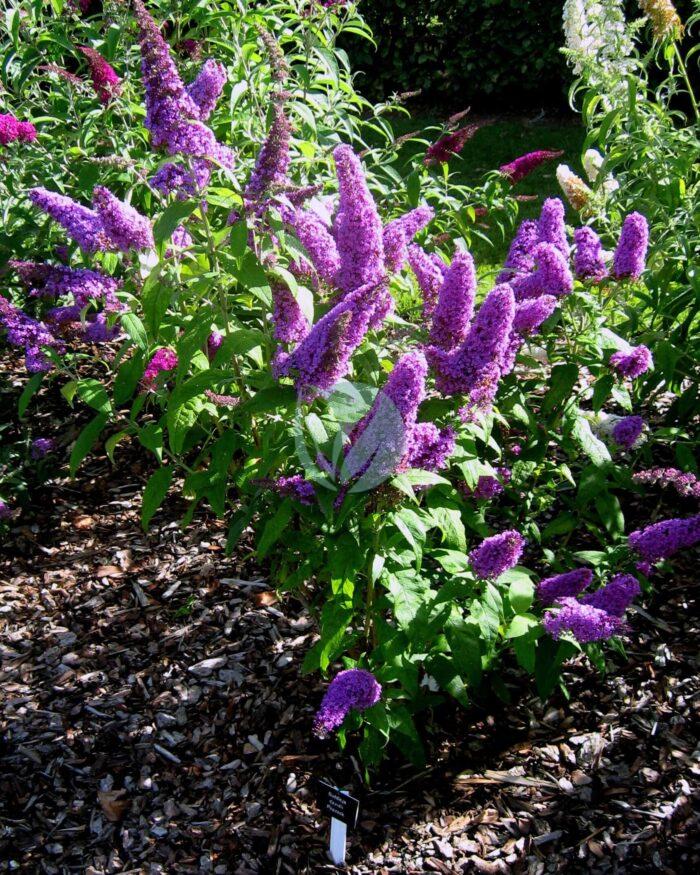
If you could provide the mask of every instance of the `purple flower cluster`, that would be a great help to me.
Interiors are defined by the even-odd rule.
[[[604,257],[603,249],[599,236],[589,227],[585,226],[574,230],[574,244],[575,248],[574,263],[574,273],[578,279],[599,282],[608,276],[608,269]]]
[[[382,693],[382,688],[375,678],[370,672],[363,669],[348,669],[338,673],[332,681],[323,699],[314,721],[314,730],[318,735],[323,736],[335,730],[342,724],[350,710],[366,710],[378,702]]]
[[[0,499],[0,521],[8,519],[12,517],[13,513],[11,509],[5,501]]]
[[[333,284],[340,267],[340,257],[333,236],[319,215],[312,211],[296,210],[289,218],[289,222],[299,240],[306,250],[319,277],[329,285]]]
[[[517,183],[531,173],[542,164],[547,161],[555,159],[563,155],[563,150],[537,150],[525,154],[504,165],[499,168],[501,174],[505,176],[512,185]]]
[[[681,497],[700,498],[700,480],[693,474],[689,472],[683,472],[674,468],[663,468],[659,467],[635,473],[631,476],[635,483],[661,486],[674,488]]]
[[[557,603],[557,610],[546,612],[543,622],[544,629],[557,641],[563,632],[569,632],[581,643],[588,643],[601,640],[605,640],[624,631],[625,625],[622,619],[591,605],[582,604],[578,599],[568,597],[560,599]]]
[[[513,322],[513,332],[521,337],[525,337],[535,333],[539,330],[543,322],[551,316],[557,305],[557,297],[545,294],[538,297],[532,298],[517,304]]]
[[[416,244],[408,246],[407,255],[409,264],[416,278],[423,297],[423,315],[426,319],[432,316],[436,306],[440,289],[443,283],[446,267],[441,258],[435,253],[429,253]]]
[[[503,493],[504,489],[503,484],[509,482],[511,478],[511,471],[506,467],[498,467],[496,470],[498,476],[488,475],[481,475],[478,479],[477,483],[473,490],[466,487],[463,490],[466,495],[477,500],[490,500]]]
[[[273,371],[278,378],[294,372],[297,389],[302,397],[311,398],[320,391],[328,390],[347,373],[351,356],[371,326],[385,317],[387,297],[391,302],[391,297],[383,285],[361,287],[343,299],[315,324],[293,352],[287,353],[278,350],[273,365]]]
[[[616,371],[622,378],[634,379],[646,373],[653,365],[653,360],[649,350],[644,344],[633,348],[629,352],[621,351],[614,352],[610,359],[610,367]]]
[[[504,573],[515,566],[519,560],[526,544],[521,534],[515,530],[508,530],[485,539],[469,555],[469,560],[472,568],[477,577],[485,580],[498,578]]]
[[[267,136],[258,154],[256,163],[244,192],[245,199],[252,204],[259,202],[273,185],[279,185],[285,182],[290,161],[290,142],[292,128],[286,116],[281,102],[273,102],[273,121]]]
[[[179,200],[184,200],[202,193],[210,181],[212,170],[212,164],[205,159],[191,159],[189,167],[182,163],[166,162],[154,175],[150,181],[152,186],[164,196],[174,193]]]
[[[129,205],[119,200],[104,187],[98,186],[93,191],[93,210],[83,206],[66,196],[40,188],[31,189],[29,195],[32,202],[59,223],[86,253],[116,249],[126,252],[132,249],[146,249],[155,246],[150,221]]]
[[[37,438],[32,442],[31,449],[31,456],[33,460],[38,460],[44,457],[56,449],[56,443],[54,439],[50,438]]]
[[[635,280],[639,278],[644,270],[645,266],[649,237],[648,225],[645,217],[639,213],[634,212],[625,217],[618,244],[615,251],[613,261],[613,275],[618,279],[630,278]]]
[[[674,554],[680,550],[689,548],[700,542],[700,514],[687,518],[676,518],[663,521],[645,527],[630,534],[628,539],[630,547],[641,556],[645,562],[653,564]]]
[[[472,256],[467,251],[457,250],[450,265],[445,272],[443,281],[439,290],[437,303],[434,312],[429,341],[435,346],[446,350],[450,350],[462,343],[467,335],[473,314],[477,283],[476,272]]]
[[[28,316],[0,295],[0,323],[6,330],[8,342],[14,346],[23,346],[25,350],[25,365],[30,373],[46,372],[51,369],[51,363],[47,357],[42,351],[42,347],[49,347],[61,350],[61,344],[44,324]]]
[[[95,50],[90,47],[82,46],[80,50],[87,59],[89,64],[92,83],[99,100],[102,104],[106,104],[114,97],[119,95],[121,90],[121,80],[109,63]]]
[[[118,312],[122,307],[116,294],[122,282],[95,271],[81,268],[77,269],[34,262],[11,261],[10,266],[15,270],[32,297],[58,298],[64,296],[72,295],[78,310],[82,310],[90,301],[102,301],[107,312]]]
[[[412,240],[416,234],[427,226],[434,216],[434,212],[432,208],[426,205],[422,205],[393,220],[386,225],[383,231],[383,240],[386,264],[389,270],[395,272],[402,268],[408,255],[407,248],[408,242]]]
[[[335,162],[339,188],[339,201],[333,227],[333,231],[341,264],[336,279],[336,284],[342,292],[349,293],[363,286],[377,284],[384,278],[385,272],[382,224],[373,198],[367,186],[361,163],[349,145],[341,144],[334,149],[333,155]]]
[[[536,589],[537,595],[541,603],[545,605],[551,605],[563,598],[574,598],[590,586],[593,579],[593,572],[586,568],[579,568],[571,571],[553,576],[540,581]]]
[[[456,444],[456,431],[450,427],[439,429],[433,422],[422,422],[416,424],[409,434],[406,456],[399,469],[415,468],[430,471],[436,471],[444,467],[447,463],[447,459],[453,454]]]
[[[206,348],[207,355],[210,361],[213,359],[223,343],[224,337],[219,331],[213,329],[208,338]]]
[[[29,122],[22,122],[18,120],[10,114],[4,114],[0,113],[0,145],[5,146],[12,142],[17,141],[27,143],[35,141],[37,137],[37,133],[33,124]]]
[[[592,593],[582,596],[581,604],[589,605],[616,617],[621,618],[633,600],[641,591],[638,581],[632,574],[618,574],[609,581],[606,585]]]
[[[117,338],[121,332],[118,324],[110,326],[107,320],[107,316],[105,312],[101,312],[88,318],[83,334],[86,341],[99,344],[111,341]]]
[[[538,223],[533,220],[524,220],[520,225],[510,245],[508,255],[504,264],[504,268],[495,279],[497,283],[509,282],[516,275],[529,273],[534,267],[533,251],[540,241]]]
[[[565,207],[560,198],[549,198],[544,201],[538,224],[538,233],[540,242],[548,243],[556,247],[564,258],[568,260],[569,252],[569,246],[567,240],[565,220]]]
[[[277,494],[284,497],[290,497],[305,505],[312,505],[315,498],[315,490],[313,484],[305,479],[301,474],[290,476],[283,476],[278,478],[273,482],[272,487]]]
[[[438,163],[446,163],[455,155],[460,153],[468,140],[470,140],[484,123],[473,123],[457,130],[445,134],[427,148],[424,160],[425,165],[430,165]]]
[[[214,92],[220,81],[220,70],[209,65],[200,75],[202,80],[191,84],[191,95],[185,87],[171,58],[169,49],[156,24],[146,10],[141,0],[134,0],[134,7],[139,28],[139,38],[142,59],[141,66],[146,98],[146,126],[151,133],[153,146],[164,147],[171,155],[179,153],[215,162],[229,169],[233,167],[234,157],[232,151],[217,141],[212,131],[202,121],[211,111],[210,105]],[[202,99],[202,106],[198,105],[196,99]]]
[[[532,252],[533,261],[537,269],[530,273],[518,275],[509,281],[517,302],[545,295],[559,297],[570,294],[573,290],[573,278],[566,258],[554,244],[543,242],[537,245]]]
[[[462,344],[450,351],[431,346],[427,348],[426,355],[431,366],[436,371],[436,385],[439,391],[446,395],[463,394],[468,396],[467,410],[475,413],[489,410],[496,392],[509,347],[515,311],[515,303],[510,285],[503,284],[496,287],[489,293],[479,310]]]
[[[187,94],[198,108],[200,121],[206,121],[214,110],[227,79],[226,70],[222,63],[212,59],[207,59],[202,66],[199,73],[195,79],[186,89]]]
[[[131,206],[116,198],[109,190],[102,186],[94,188],[93,197],[93,204],[101,220],[104,232],[112,246],[124,252],[128,252],[133,249],[138,250],[153,248],[155,244],[150,221]]]
[[[287,343],[299,342],[308,334],[310,326],[291,290],[286,285],[276,284],[272,290],[274,307],[272,319],[274,326],[274,336],[276,340]]]
[[[643,418],[639,416],[629,416],[618,419],[613,427],[612,432],[613,439],[617,445],[623,449],[628,450],[633,448],[643,433],[645,425]]]
[[[154,354],[150,360],[145,370],[143,378],[143,384],[147,387],[151,388],[160,374],[171,371],[178,366],[178,356],[174,351],[168,348],[160,347]]]

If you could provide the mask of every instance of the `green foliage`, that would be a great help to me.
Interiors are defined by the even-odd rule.
[[[651,461],[651,442],[623,457],[603,427],[609,411],[631,411],[636,394],[609,372],[610,352],[648,330],[631,316],[637,300],[651,293],[643,284],[577,282],[536,337],[529,337],[518,352],[516,368],[503,376],[494,408],[475,420],[459,416],[460,399],[440,395],[430,379],[419,421],[455,429],[455,450],[440,471],[409,468],[403,457],[371,488],[362,488],[359,477],[341,482],[349,433],[369,407],[403,353],[426,345],[430,337],[415,278],[404,268],[386,278],[397,309],[380,330],[371,330],[352,358],[349,374],[356,394],[298,395],[290,378],[276,378],[280,347],[274,335],[274,294],[285,285],[309,322],[318,322],[333,306],[339,291],[298,268],[306,253],[284,220],[286,190],[261,205],[244,204],[242,193],[268,129],[267,109],[277,86],[256,25],[275,31],[290,68],[285,107],[294,126],[289,177],[294,186],[317,186],[320,197],[338,194],[329,152],[342,141],[359,151],[381,219],[385,223],[426,202],[436,215],[417,240],[447,263],[458,246],[500,246],[509,235],[520,207],[505,179],[493,172],[468,181],[448,163],[431,168],[422,161],[427,142],[418,135],[403,143],[387,119],[393,103],[373,108],[355,92],[348,58],[336,41],[344,34],[370,34],[354,8],[299,7],[294,3],[221,3],[187,0],[174,7],[163,0],[150,6],[156,17],[167,18],[174,50],[185,39],[203,39],[207,54],[225,62],[229,77],[211,127],[238,154],[235,172],[216,172],[209,187],[190,200],[161,197],[147,182],[166,158],[151,148],[146,130],[132,14],[127,4],[108,5],[107,14],[82,19],[67,5],[22,4],[25,16],[7,15],[0,67],[12,110],[35,120],[40,131],[36,146],[11,150],[2,180],[6,222],[0,236],[0,256],[50,260],[65,237],[54,222],[37,222],[24,193],[42,182],[86,203],[95,183],[106,184],[152,220],[156,246],[150,253],[86,257],[70,244],[70,265],[90,265],[119,278],[121,310],[107,316],[120,330],[119,340],[105,345],[68,341],[44,381],[56,381],[68,403],[90,416],[70,451],[71,476],[102,439],[109,459],[122,439],[137,441],[154,465],[144,491],[141,521],[146,528],[173,489],[188,500],[183,526],[201,505],[228,521],[228,549],[239,549],[244,532],[281,591],[301,595],[317,619],[319,636],[304,660],[304,671],[332,672],[337,665],[369,667],[383,686],[384,696],[372,709],[347,716],[340,743],[357,734],[365,764],[375,765],[390,742],[417,764],[425,754],[418,727],[444,695],[464,707],[478,695],[486,677],[500,696],[508,693],[499,676],[505,664],[518,664],[545,697],[557,686],[562,663],[580,648],[570,636],[554,642],[546,632],[535,584],[546,575],[587,563],[595,567],[596,585],[631,567],[621,495],[630,488],[629,468]],[[37,69],[47,62],[85,72],[74,45],[98,45],[124,79],[122,96],[101,108],[88,88]],[[477,578],[469,555],[484,537],[514,528],[530,542],[523,562],[491,580]],[[673,381],[683,362],[677,339],[667,339],[658,366]],[[148,380],[144,373],[156,350],[177,355],[177,363]],[[602,229],[607,247],[613,246],[622,215],[614,208]],[[480,485],[500,476],[503,494],[494,500],[479,495]],[[20,414],[27,414],[40,381],[31,377],[20,401]],[[184,251],[175,253],[172,235],[182,223],[193,239]],[[670,430],[658,440],[688,444],[684,432]],[[492,284],[493,271],[483,272],[479,302]],[[41,317],[48,303],[31,299],[25,305]],[[295,495],[288,477],[302,478],[307,492]],[[207,342],[214,329],[222,336],[218,351]],[[482,228],[476,208],[488,211],[490,226]],[[18,302],[23,294],[12,278],[10,290]],[[179,58],[190,79],[196,66]],[[79,318],[95,312],[90,302]]]

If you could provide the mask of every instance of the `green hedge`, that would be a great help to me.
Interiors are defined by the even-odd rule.
[[[422,89],[425,97],[455,107],[462,104],[488,111],[564,107],[571,78],[560,50],[563,41],[562,18],[563,0],[363,0],[360,10],[374,31],[378,47],[376,52],[364,41],[358,40],[346,45],[355,69],[363,72],[359,87],[371,98],[379,99],[392,93]],[[689,15],[693,0],[681,0],[677,5],[682,17]],[[630,2],[628,12],[630,18],[640,15],[637,2]]]
[[[565,64],[559,50],[562,39],[561,13],[563,0],[400,0],[364,0],[361,12],[371,26],[378,44],[377,52],[359,40],[349,46],[354,68],[365,72],[360,86],[374,98],[398,92],[422,89],[427,97],[454,103],[455,97],[474,106],[492,104],[494,95],[498,95],[498,108],[515,108],[524,101],[530,106],[565,102]]]

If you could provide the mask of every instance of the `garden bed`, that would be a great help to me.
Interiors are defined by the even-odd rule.
[[[225,528],[215,518],[199,515],[185,533],[177,524],[182,507],[170,500],[147,535],[139,528],[142,450],[121,445],[115,469],[100,453],[82,468],[77,480],[57,479],[40,492],[14,528],[14,545],[0,565],[3,595],[2,835],[0,855],[9,872],[269,872],[332,871],[326,853],[328,824],[317,808],[313,779],[328,779],[361,797],[360,821],[349,847],[350,872],[532,872],[565,871],[686,872],[700,862],[696,844],[698,773],[696,742],[698,624],[697,595],[689,562],[661,587],[645,612],[635,611],[626,658],[613,653],[614,671],[602,678],[580,659],[564,673],[571,700],[558,694],[544,707],[521,679],[505,674],[514,705],[485,697],[465,712],[450,704],[437,714],[438,734],[427,732],[430,768],[418,771],[394,755],[383,764],[371,786],[362,788],[356,757],[312,736],[312,721],[325,687],[319,676],[300,676],[300,663],[315,634],[314,620],[296,599],[278,601],[244,541],[235,557],[224,556]],[[56,406],[57,433],[71,429],[65,409]]]

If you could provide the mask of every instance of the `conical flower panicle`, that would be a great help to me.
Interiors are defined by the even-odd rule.
[[[473,258],[468,252],[457,250],[449,267],[445,272],[433,318],[430,336],[430,344],[449,350],[463,342],[467,334],[473,313],[477,281]]]
[[[383,280],[385,272],[382,224],[372,196],[367,186],[361,163],[349,145],[341,144],[333,151],[339,188],[339,201],[333,229],[340,261],[336,284],[342,292],[347,293],[366,285],[377,284]]]

